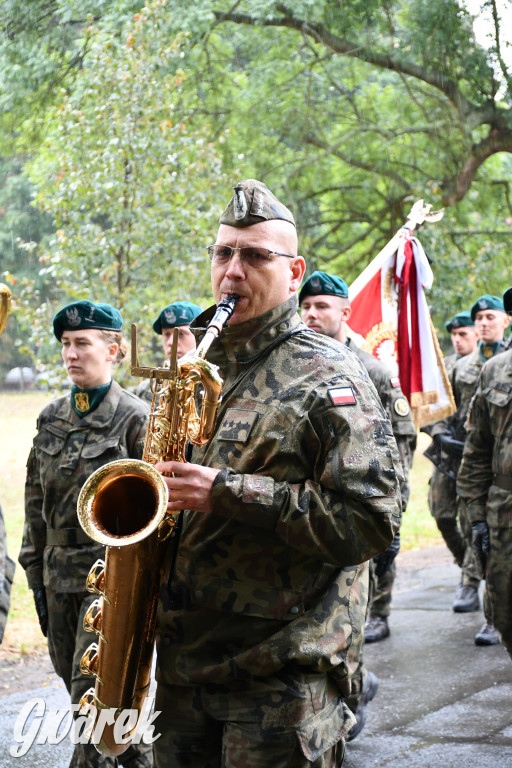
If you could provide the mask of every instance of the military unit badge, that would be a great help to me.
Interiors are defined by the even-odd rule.
[[[395,412],[400,416],[407,416],[410,411],[410,407],[408,401],[404,398],[399,398],[395,401],[394,406]]]
[[[89,397],[88,393],[84,392],[76,392],[74,398],[76,412],[84,413],[88,411],[90,407]]]

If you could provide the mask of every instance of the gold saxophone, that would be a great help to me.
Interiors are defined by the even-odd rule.
[[[11,292],[7,285],[0,283],[0,336],[3,331],[5,327],[10,310],[11,304]]]
[[[134,734],[136,721],[131,721],[123,730],[122,744],[115,726],[120,715],[127,710],[140,714],[149,689],[155,636],[160,568],[165,548],[164,543],[174,529],[177,512],[167,513],[168,491],[163,478],[153,465],[158,462],[171,460],[185,462],[186,441],[199,445],[208,442],[213,433],[223,383],[215,366],[204,359],[209,348],[233,313],[238,296],[232,294],[221,302],[198,348],[177,361],[176,356],[178,333],[174,334],[170,365],[165,368],[141,368],[138,363],[136,325],[132,326],[131,374],[150,378],[153,397],[142,460],[124,459],[109,463],[92,474],[81,489],[77,507],[79,524],[91,539],[106,546],[106,561],[97,560],[87,577],[87,589],[100,596],[91,605],[84,619],[84,629],[98,634],[98,642],[91,645],[82,657],[81,671],[96,678],[95,686],[82,697],[79,708],[83,712],[95,705],[94,728],[103,710],[116,711],[114,722],[106,722],[96,747],[102,754],[116,756],[126,751]],[[196,410],[195,395],[200,382],[203,388],[202,406],[199,415]]]

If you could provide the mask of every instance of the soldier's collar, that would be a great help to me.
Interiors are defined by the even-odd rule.
[[[500,341],[492,343],[485,343],[479,340],[478,345],[480,356],[483,361],[486,361],[492,357],[500,350],[502,346],[502,342]]]
[[[219,339],[215,341],[207,355],[209,361],[221,365],[224,359],[235,359],[240,363],[248,363],[277,338],[288,331],[298,326],[301,322],[297,313],[298,303],[297,295],[293,294],[290,298],[278,306],[255,318],[236,325],[224,327]],[[191,330],[199,341],[209,321],[213,316],[216,307],[211,307],[200,315],[191,325]]]
[[[71,399],[71,406],[77,415],[82,418],[96,409],[102,401],[110,388],[112,381],[97,387],[86,389],[81,388],[74,384],[72,385],[70,397]]]

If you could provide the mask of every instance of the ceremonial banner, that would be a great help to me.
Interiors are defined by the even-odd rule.
[[[367,351],[387,365],[393,376],[398,377],[403,391],[409,401],[416,426],[421,427],[451,415],[456,410],[452,392],[445,369],[435,330],[432,324],[424,292],[432,286],[433,274],[422,246],[413,233],[414,224],[419,222],[413,218],[407,222],[348,289],[351,307],[350,330],[361,337],[358,342]],[[423,201],[419,201],[423,210]]]

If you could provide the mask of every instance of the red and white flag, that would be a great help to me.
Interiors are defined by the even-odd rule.
[[[361,346],[388,366],[393,376],[399,376],[401,388],[409,401],[416,426],[420,427],[451,415],[455,410],[453,396],[444,365],[435,330],[433,326],[424,293],[432,286],[433,274],[428,260],[419,240],[413,234],[414,223],[409,229],[408,221],[348,289],[352,313],[349,322],[350,330],[362,337]]]

